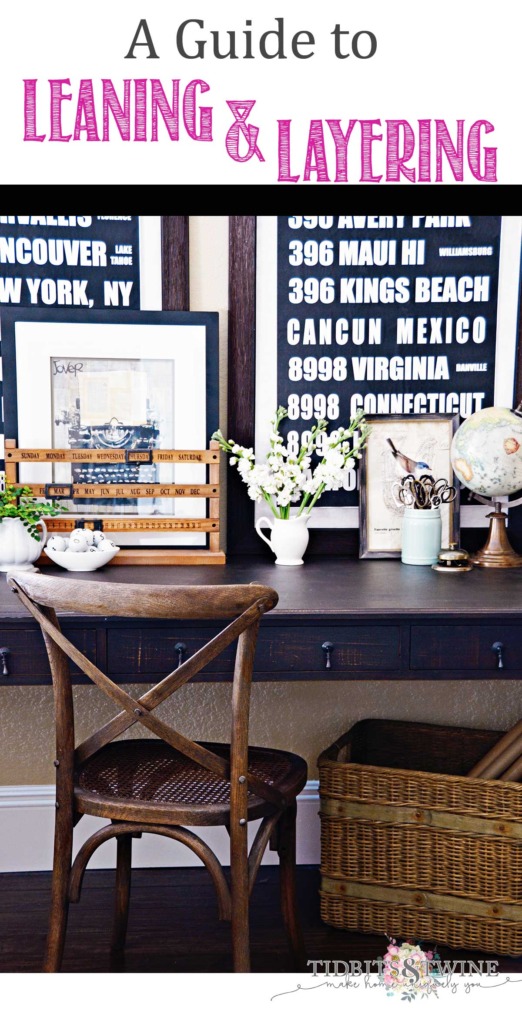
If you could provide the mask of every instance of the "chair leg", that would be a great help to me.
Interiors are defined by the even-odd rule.
[[[283,814],[278,824],[277,841],[277,847],[280,863],[281,906],[289,944],[292,953],[296,970],[304,971],[306,967],[306,955],[303,936],[300,924],[296,896],[295,878],[296,856],[296,820],[297,806],[295,800]]]
[[[43,968],[44,972],[56,972],[60,970],[63,954],[67,924],[69,902],[68,891],[71,866],[73,826],[69,808],[63,808],[59,807],[56,812],[51,902],[46,951]]]
[[[231,905],[233,968],[234,972],[250,972],[249,908],[249,883],[247,826],[231,827]]]
[[[124,948],[127,930],[129,906],[131,875],[132,836],[128,834],[117,837],[117,853],[114,914],[111,944],[111,950],[113,954],[121,952]]]

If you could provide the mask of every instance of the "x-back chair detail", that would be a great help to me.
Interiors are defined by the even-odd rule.
[[[41,626],[51,669],[55,698],[56,740],[56,817],[51,909],[44,971],[58,971],[62,960],[69,903],[78,901],[85,868],[93,852],[110,837],[117,840],[115,913],[111,948],[115,953],[123,949],[127,927],[132,839],[146,832],[168,836],[188,846],[206,864],[215,885],[220,919],[231,919],[234,971],[250,970],[248,900],[267,844],[279,852],[282,913],[297,966],[304,967],[304,950],[297,916],[295,892],[295,833],[296,797],[306,783],[306,764],[297,754],[248,746],[250,691],[259,619],[278,602],[278,593],[263,585],[147,586],[120,583],[82,582],[22,572],[8,577],[12,589]],[[55,610],[92,616],[178,619],[232,619],[215,637],[136,701],[108,677],[63,635]],[[237,648],[231,694],[231,744],[194,742],[153,714],[156,708],[237,639]],[[68,660],[73,662],[118,706],[118,714],[75,748],[73,699]],[[187,828],[192,825],[225,825],[230,835],[230,887],[217,858],[207,844]],[[112,820],[84,843],[72,864],[73,829],[84,813]],[[139,721],[157,738],[114,740]],[[247,821],[262,819],[249,853]]]

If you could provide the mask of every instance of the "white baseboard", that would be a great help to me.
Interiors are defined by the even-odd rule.
[[[50,870],[52,866],[55,791],[53,786],[14,786],[0,788],[0,872],[17,872]],[[317,864],[320,860],[320,834],[318,781],[309,781],[298,799],[297,839],[297,862],[303,864]],[[144,834],[142,839],[133,843],[133,867],[200,866],[201,861],[184,846],[163,837]],[[228,864],[228,834],[224,828],[193,829],[207,841],[223,864]],[[88,867],[97,868],[113,867],[115,862],[115,843],[109,840],[93,856]],[[84,816],[75,830],[75,852],[89,835],[101,827],[102,819]],[[266,851],[263,864],[276,864],[278,859],[276,854]],[[253,837],[256,829],[256,822],[251,827]]]

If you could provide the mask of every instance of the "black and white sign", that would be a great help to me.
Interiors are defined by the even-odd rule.
[[[279,404],[288,408],[288,418],[283,425],[290,448],[297,450],[318,417],[327,419],[329,432],[348,423],[360,406],[370,415],[457,414],[464,418],[492,403],[512,405],[516,339],[516,315],[520,260],[520,219],[491,216],[342,216],[298,216],[258,219],[258,338],[257,438],[263,438],[263,423]],[[358,502],[356,472],[350,472],[341,491],[326,494],[314,514],[314,526],[348,524],[333,515],[335,509],[355,507]],[[265,281],[271,251],[277,258]],[[267,339],[277,337],[276,347]]]
[[[0,216],[0,306],[17,305],[28,307],[89,309],[95,308],[140,309],[140,273],[139,218],[135,216]]]

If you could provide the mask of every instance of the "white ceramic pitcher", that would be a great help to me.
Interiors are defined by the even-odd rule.
[[[308,525],[310,514],[302,514],[288,519],[273,518],[271,521],[267,516],[262,516],[256,521],[255,528],[257,533],[265,542],[276,556],[276,564],[289,566],[302,565],[304,561],[302,557],[306,550],[309,538]],[[262,527],[271,529],[271,536],[270,541],[262,531]]]

